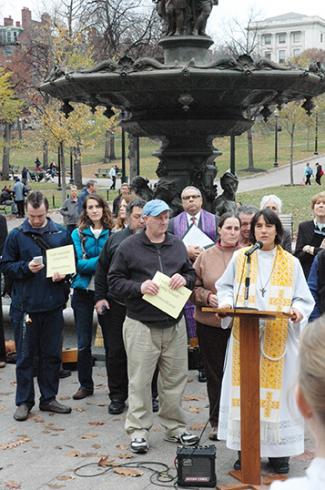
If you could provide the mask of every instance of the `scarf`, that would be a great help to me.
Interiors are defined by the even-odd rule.
[[[288,333],[288,319],[260,320],[260,340],[261,348],[260,371],[260,404],[261,438],[262,442],[278,442],[278,427],[280,411],[280,401],[286,345]],[[272,311],[289,311],[292,303],[294,276],[294,257],[286,252],[281,247],[277,245],[273,265],[270,271],[271,276],[268,285],[270,292],[266,309]],[[233,341],[232,376],[232,419],[238,422],[238,430],[240,426],[240,369],[239,358],[240,348],[239,344],[240,338],[239,319],[235,318],[232,331]],[[236,265],[235,290],[236,295],[240,284],[237,306],[244,306],[244,285],[242,279],[242,271],[246,269],[246,263],[247,259],[244,254],[247,248],[239,251]],[[257,287],[258,281],[258,254],[252,254],[251,259],[250,288],[248,307],[256,307],[256,297],[260,294]]]

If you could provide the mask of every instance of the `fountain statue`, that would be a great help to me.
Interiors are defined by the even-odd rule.
[[[65,72],[57,66],[40,88],[42,93],[61,99],[63,103],[62,109],[67,116],[73,109],[71,102],[87,103],[94,110],[99,106],[105,106],[107,117],[113,116],[115,107],[121,109],[123,116],[121,124],[126,131],[137,136],[159,137],[162,146],[154,154],[159,160],[158,173],[164,181],[159,192],[173,192],[176,187],[179,194],[186,185],[198,186],[203,193],[205,209],[214,210],[216,203],[216,186],[214,182],[217,171],[214,161],[219,152],[213,145],[213,137],[221,136],[240,135],[252,126],[257,115],[261,114],[266,120],[275,108],[292,101],[300,100],[306,111],[311,114],[313,106],[312,98],[325,91],[325,74],[319,65],[308,70],[284,67],[264,58],[254,62],[250,55],[215,57],[210,49],[213,41],[206,33],[206,23],[216,0],[154,0],[163,26],[164,36],[158,41],[164,52],[164,62],[146,56],[135,60],[125,56],[117,61],[106,60],[91,69],[69,72]]]

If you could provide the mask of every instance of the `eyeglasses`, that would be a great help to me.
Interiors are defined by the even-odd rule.
[[[187,195],[189,196],[184,196],[183,195],[182,200],[186,200],[185,201],[192,199],[190,198],[194,199],[201,198],[201,195]]]

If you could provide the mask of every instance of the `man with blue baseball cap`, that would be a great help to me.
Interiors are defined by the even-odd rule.
[[[184,412],[181,407],[182,396],[187,382],[187,336],[183,312],[175,319],[141,298],[145,294],[156,295],[160,288],[152,279],[158,270],[170,277],[170,288],[177,289],[183,286],[193,289],[195,281],[195,273],[187,256],[186,249],[182,241],[167,232],[169,217],[169,208],[166,202],[156,199],[147,202],[143,209],[145,229],[123,241],[116,252],[108,275],[108,287],[111,293],[125,300],[127,313],[123,328],[123,336],[128,362],[129,388],[129,406],[125,426],[127,432],[131,438],[130,450],[137,453],[145,453],[149,450],[148,434],[153,422],[151,398],[151,383],[153,374],[157,364],[159,369],[158,388],[160,407],[159,413],[160,421],[165,430],[165,440],[190,446],[198,443],[198,436],[186,432]]]

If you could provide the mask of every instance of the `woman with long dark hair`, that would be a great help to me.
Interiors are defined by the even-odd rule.
[[[76,393],[73,396],[74,399],[82,399],[93,394],[94,388],[92,376],[92,357],[91,352],[92,334],[92,330],[94,307],[94,277],[100,253],[108,238],[113,225],[111,213],[106,202],[99,195],[91,194],[84,201],[80,218],[79,227],[72,232],[72,238],[75,250],[77,261],[77,273],[72,283],[72,288],[74,289],[71,306],[73,308],[78,340],[78,375],[80,386]]]
[[[235,252],[225,272],[216,284],[219,307],[241,307],[246,306],[260,310],[288,312],[290,319],[260,320],[260,383],[261,457],[268,457],[273,470],[278,473],[287,473],[289,469],[289,457],[303,453],[304,449],[304,431],[301,417],[295,404],[288,405],[287,393],[292,381],[292,374],[297,370],[298,343],[301,329],[307,322],[313,308],[314,302],[308,287],[299,261],[280,246],[284,229],[279,218],[271,209],[263,209],[256,213],[251,223],[251,243],[262,242],[262,248],[251,255],[249,299],[247,305],[245,299],[245,283],[244,279],[247,261],[245,254],[247,247]],[[239,356],[240,343],[239,332],[239,320],[235,319],[233,323],[221,393],[218,433],[219,438],[225,440],[229,449],[240,450],[240,411]],[[221,323],[225,328],[231,324],[231,319],[225,318]],[[235,462],[235,469],[240,469],[240,459]],[[274,401],[267,410],[268,399]]]

